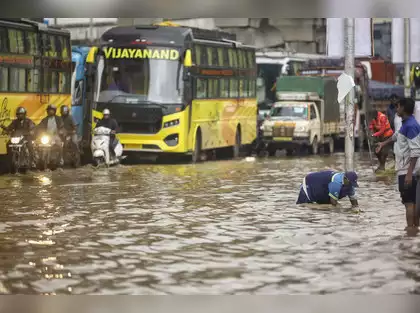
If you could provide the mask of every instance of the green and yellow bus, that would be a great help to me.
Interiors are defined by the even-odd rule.
[[[120,126],[119,138],[124,147],[124,152],[162,154],[171,153],[192,155],[193,162],[199,162],[201,152],[225,148],[230,151],[234,157],[238,157],[240,148],[250,144],[256,139],[257,131],[256,72],[255,49],[238,43],[235,35],[214,30],[207,30],[163,24],[149,26],[115,27],[102,34],[100,47],[92,48],[87,59],[87,63],[93,64],[95,81],[88,105],[93,107],[92,122],[94,126],[102,111],[107,107]]]
[[[49,27],[44,24],[25,19],[0,19],[0,125],[8,126],[15,117],[15,111],[17,107],[22,106],[26,108],[29,117],[37,124],[46,114],[45,108],[49,104],[54,104],[58,107],[65,104],[71,105],[70,85],[71,81],[71,59],[70,32]],[[1,131],[0,138],[0,156],[5,156],[7,152],[6,145],[9,136]]]

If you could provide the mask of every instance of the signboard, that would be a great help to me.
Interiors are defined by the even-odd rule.
[[[404,18],[392,18],[392,63],[404,63]],[[420,43],[418,38],[420,38],[420,18],[410,18],[410,63],[420,62]]]
[[[344,18],[327,18],[327,52],[328,56],[333,57],[344,57]],[[365,57],[372,56],[372,25],[371,18],[355,18],[355,57]]]

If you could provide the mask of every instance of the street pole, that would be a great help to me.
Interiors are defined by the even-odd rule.
[[[405,97],[410,98],[411,96],[410,72],[410,19],[408,18],[404,18],[404,73],[405,73],[404,77],[405,93]]]
[[[345,121],[346,125],[345,130],[345,171],[354,171],[354,151],[355,147],[354,140],[354,88],[353,88],[346,97],[345,102]],[[345,73],[350,76],[354,79],[354,74],[355,70],[354,66],[355,50],[355,18],[344,18],[344,42],[345,64]]]
[[[93,28],[94,26],[93,18],[89,18],[89,40],[92,45],[94,44]]]

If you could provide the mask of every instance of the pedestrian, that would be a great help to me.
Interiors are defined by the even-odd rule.
[[[304,177],[296,204],[310,203],[325,204],[331,204],[336,207],[338,200],[345,197],[349,197],[352,207],[357,207],[358,203],[356,196],[355,189],[358,185],[357,181],[358,177],[355,171],[341,172],[329,170],[326,171],[322,171],[310,173]]]
[[[389,121],[386,115],[375,108],[374,115],[374,120],[373,118],[368,128],[374,133],[371,135],[374,139],[375,143],[382,142],[392,137],[393,133],[394,133],[392,129]],[[376,156],[379,162],[379,166],[376,170],[376,172],[385,170],[386,161],[391,147],[387,145],[385,149],[384,147],[379,153],[376,153]]]
[[[394,122],[396,114],[396,103],[398,102],[398,98],[396,95],[392,95],[390,98],[390,104],[387,109],[387,117],[390,123],[391,128],[395,133],[395,126]]]
[[[376,151],[378,153],[386,146],[395,141],[395,146],[396,170],[398,178],[398,185],[401,198],[406,210],[407,230],[413,228],[417,229],[419,225],[419,220],[420,212],[418,207],[416,210],[416,204],[420,207],[420,184],[417,184],[418,179],[420,162],[417,161],[420,156],[420,126],[413,115],[415,108],[415,103],[413,99],[409,98],[403,98],[397,104],[397,114],[402,118],[402,127],[392,137],[385,141],[378,144]]]

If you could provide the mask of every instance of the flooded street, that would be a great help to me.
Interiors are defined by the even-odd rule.
[[[348,212],[350,201],[341,199],[342,210],[303,208],[295,205],[298,189],[304,174],[326,168],[343,169],[345,155],[339,154],[333,157],[282,158],[260,159],[255,162],[235,161],[209,162],[197,165],[139,165],[97,170],[89,168],[59,172],[0,177],[1,208],[0,213],[0,293],[47,294],[286,294],[351,292],[356,293],[420,293],[420,236],[410,237],[404,232],[405,215],[393,177],[386,181],[376,181],[368,158],[356,156],[355,164],[359,175],[359,202],[363,213]]]

